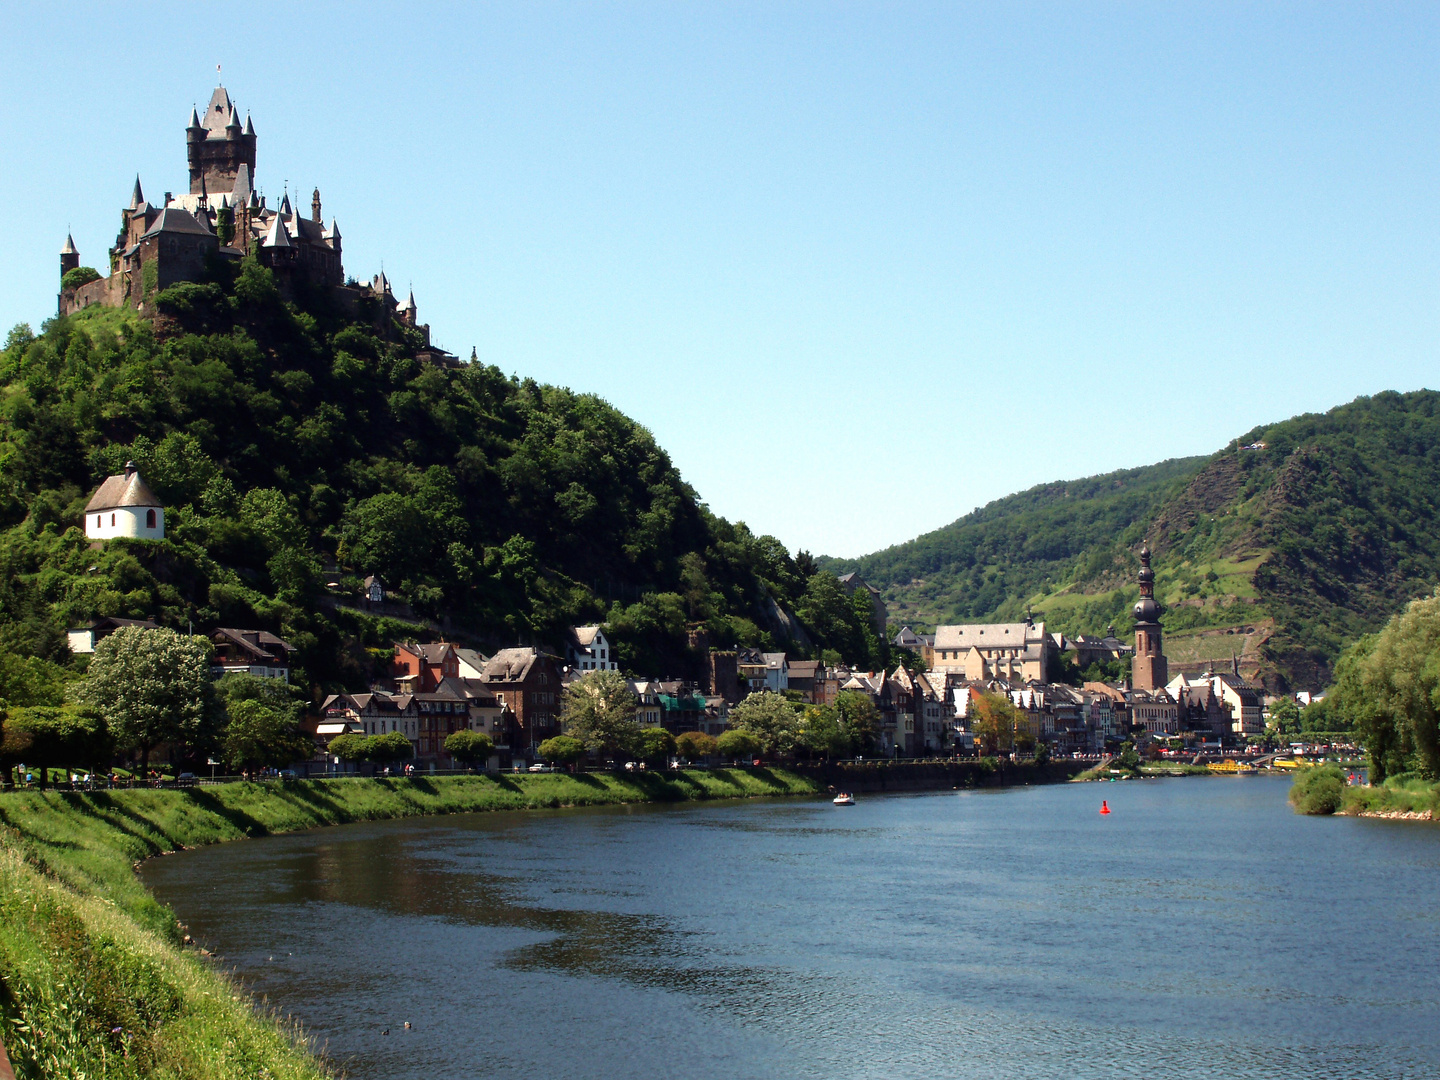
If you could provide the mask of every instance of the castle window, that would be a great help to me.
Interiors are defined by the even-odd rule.
[[[146,526],[148,529],[152,529],[156,528],[156,514],[154,509],[148,509],[146,513]]]

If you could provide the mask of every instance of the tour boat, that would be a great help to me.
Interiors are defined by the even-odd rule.
[[[843,792],[836,795],[833,801],[834,805],[841,806],[851,806],[855,805],[855,799],[853,794]]]

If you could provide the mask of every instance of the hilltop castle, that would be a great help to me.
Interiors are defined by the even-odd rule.
[[[190,191],[177,197],[167,191],[159,205],[147,202],[138,175],[128,204],[121,212],[120,232],[109,254],[109,274],[85,283],[67,282],[64,275],[80,267],[80,255],[69,235],[59,257],[62,283],[58,312],[66,316],[93,304],[130,308],[152,315],[154,294],[180,282],[203,280],[216,260],[239,260],[250,254],[275,272],[282,289],[288,291],[298,280],[334,290],[338,298],[353,305],[365,297],[379,301],[380,310],[402,324],[422,330],[428,346],[428,327],[417,324],[413,291],[404,303],[397,301],[383,272],[366,285],[347,281],[343,267],[341,233],[333,217],[328,229],[323,222],[320,192],[314,189],[308,217],[292,206],[288,191],[273,210],[255,186],[257,136],[248,114],[242,127],[237,109],[223,86],[216,87],[202,116],[194,109],[185,132]]]

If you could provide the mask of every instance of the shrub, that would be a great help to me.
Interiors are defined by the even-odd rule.
[[[357,763],[366,760],[368,747],[368,738],[362,734],[353,733],[339,735],[330,742],[328,748],[328,753],[346,762]]]
[[[1299,813],[1314,815],[1325,815],[1334,813],[1341,808],[1345,783],[1345,774],[1338,766],[1327,765],[1300,770],[1295,776],[1288,799]]]
[[[78,266],[68,271],[62,276],[61,283],[62,289],[77,289],[89,283],[100,279],[101,275],[95,268],[86,266]]]

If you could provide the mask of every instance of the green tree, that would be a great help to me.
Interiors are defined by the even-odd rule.
[[[636,697],[623,675],[614,671],[591,671],[572,683],[564,693],[561,720],[565,734],[580,741],[587,750],[608,754],[633,751],[638,745],[640,729],[635,717]]]
[[[327,752],[345,762],[355,764],[368,760],[369,741],[367,736],[357,733],[347,733],[334,737],[328,745]]]
[[[413,746],[407,737],[401,732],[396,731],[368,737],[365,752],[367,759],[380,764],[387,764],[407,759],[413,756]]]
[[[148,767],[150,751],[162,741],[198,745],[212,737],[216,714],[214,685],[209,674],[211,646],[203,637],[186,637],[172,630],[124,627],[99,642],[89,666],[84,696],[106,719],[121,751],[140,751],[142,772]]]
[[[542,741],[536,749],[542,758],[555,764],[568,765],[580,760],[586,753],[585,745],[578,739],[570,736],[560,735]]]
[[[730,728],[746,731],[754,737],[763,756],[788,755],[794,747],[799,728],[797,708],[781,695],[767,690],[752,693],[730,710]]]
[[[314,753],[314,742],[300,730],[294,719],[286,710],[267,704],[258,698],[238,699],[229,705],[223,744],[223,755],[230,768],[251,770],[267,768],[279,768],[309,757]]]
[[[688,760],[694,760],[707,757],[716,753],[717,747],[717,740],[712,736],[702,731],[685,732],[678,736],[676,740],[677,752],[684,758]]]
[[[640,733],[640,751],[644,760],[658,763],[662,765],[666,764],[676,751],[677,741],[671,733],[662,728],[654,727],[646,727]]]
[[[103,717],[95,710],[76,705],[24,707],[12,710],[6,715],[0,751],[8,781],[11,767],[21,762],[37,770],[41,788],[46,787],[47,773],[52,768],[77,766],[93,769],[104,764],[113,752],[113,743]]]
[[[981,743],[985,754],[996,757],[1009,755],[1014,748],[1020,721],[1019,712],[1009,698],[1001,694],[987,693],[972,699],[973,718],[972,729],[975,736]]]
[[[64,273],[61,280],[62,289],[77,289],[88,283],[99,280],[101,276],[95,268],[86,266],[78,266]]]
[[[1433,596],[1412,601],[1403,612],[1392,618],[1378,634],[1358,640],[1337,663],[1335,684],[1328,697],[1332,711],[1350,718],[1369,755],[1372,783],[1382,781],[1390,774],[1413,769],[1430,779],[1440,778],[1440,589]]]
[[[875,702],[865,693],[853,690],[838,692],[834,706],[837,720],[848,743],[850,752],[864,754],[872,750],[878,737],[881,717]]]
[[[1277,741],[1300,731],[1300,709],[1293,697],[1286,695],[1277,700],[1270,708],[1266,735]]]
[[[473,768],[477,762],[488,762],[495,749],[493,740],[488,734],[466,730],[461,730],[448,735],[444,745],[445,752],[453,759]]]
[[[849,752],[850,742],[840,724],[837,711],[834,706],[816,706],[812,705],[803,710],[795,744],[813,757],[829,758],[833,756],[844,756]]]
[[[717,748],[720,754],[728,758],[750,760],[761,752],[761,743],[750,731],[742,729],[729,729],[722,733],[717,739]]]

